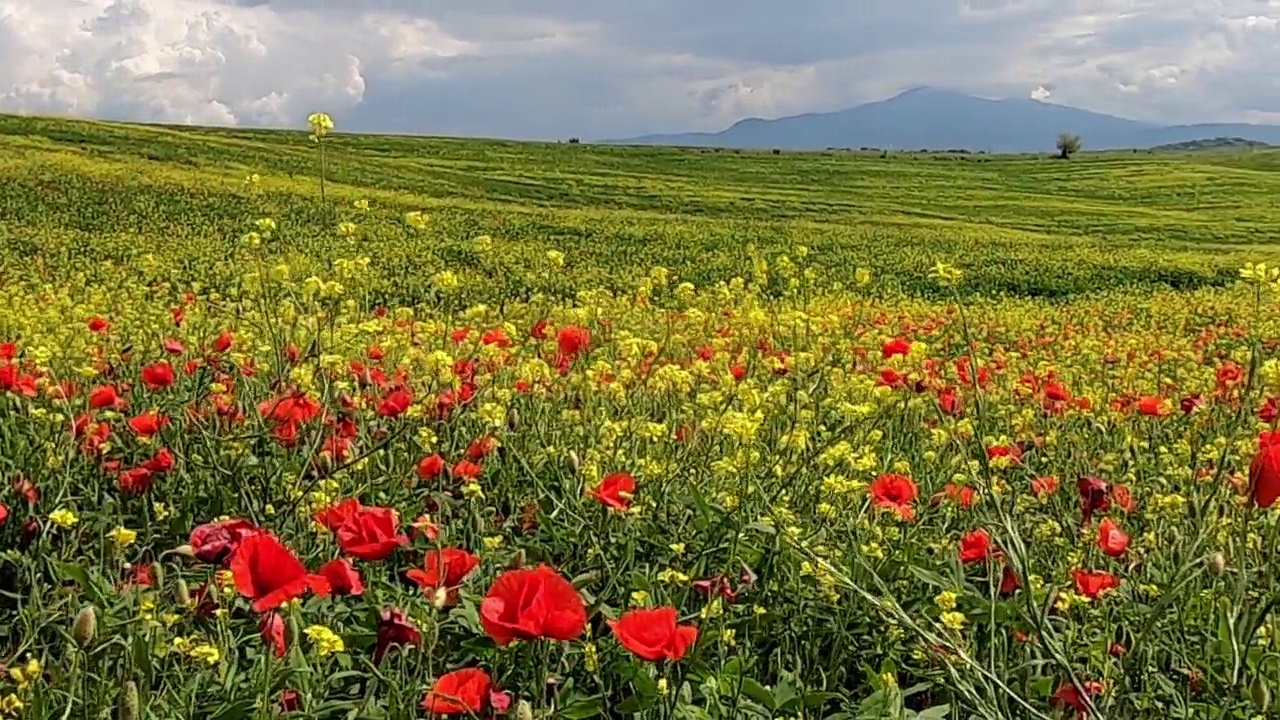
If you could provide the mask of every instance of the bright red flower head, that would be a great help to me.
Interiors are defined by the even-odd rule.
[[[424,698],[423,707],[429,714],[478,716],[486,710],[493,681],[485,671],[475,668],[468,668],[447,673],[439,678]]]
[[[469,460],[463,460],[455,464],[451,470],[451,477],[465,481],[472,481],[478,478],[483,470],[482,466]]]
[[[219,353],[227,352],[233,346],[234,336],[230,331],[223,331],[213,342],[212,348]]]
[[[158,390],[169,387],[175,382],[176,376],[173,368],[167,361],[160,361],[144,367],[140,373],[141,380],[149,390]]]
[[[1113,557],[1120,557],[1124,554],[1130,542],[1130,538],[1115,521],[1108,517],[1103,519],[1100,524],[1097,544],[1104,554]]]
[[[229,564],[235,584],[241,595],[251,600],[253,609],[258,612],[267,612],[312,590],[321,596],[329,594],[328,582],[322,577],[308,574],[304,565],[290,550],[273,535],[264,532],[242,540],[232,556]]]
[[[412,394],[404,389],[396,389],[391,392],[383,399],[378,408],[378,415],[385,417],[397,417],[406,412],[411,405],[413,400]]]
[[[913,503],[918,496],[918,489],[914,481],[907,476],[896,474],[883,474],[876,478],[870,485],[869,490],[874,506],[894,511],[904,520],[910,520],[914,518]]]
[[[481,622],[486,632],[502,647],[517,639],[532,640],[542,638],[558,640],[571,640],[580,636],[585,629],[587,617],[584,603],[580,595],[567,580],[546,565],[535,568],[511,570],[498,577],[482,602],[480,609]]]
[[[107,332],[110,330],[111,324],[108,320],[99,316],[94,316],[86,322],[87,328],[92,332],[96,334],[102,334]]]
[[[625,511],[629,508],[636,486],[634,478],[629,473],[621,472],[611,474],[605,477],[597,487],[588,490],[588,494],[610,509]]]
[[[960,539],[959,552],[961,562],[966,565],[973,564],[985,561],[991,555],[991,542],[988,533],[983,529],[977,529],[966,534]]]
[[[424,480],[431,480],[441,475],[445,468],[446,464],[444,458],[438,454],[423,458],[416,467],[416,474]]]
[[[407,571],[406,576],[428,592],[441,588],[452,589],[459,587],[462,583],[480,564],[480,558],[465,550],[456,548],[445,548],[440,550],[431,550],[427,552],[424,561],[424,569],[414,568]]]
[[[479,462],[495,450],[498,446],[498,439],[492,436],[484,436],[473,441],[468,447],[465,454],[467,459],[475,462]]]
[[[1076,591],[1080,594],[1095,600],[1101,595],[1118,587],[1121,581],[1110,573],[1103,571],[1095,571],[1073,570],[1072,573]]]
[[[110,385],[95,388],[91,390],[88,397],[90,409],[99,409],[110,408],[117,409],[124,406],[124,400],[120,398],[115,387]]]
[[[1088,706],[1080,692],[1070,681],[1064,681],[1055,691],[1052,697],[1053,704],[1061,708],[1074,710],[1078,720],[1083,720],[1088,717]],[[1101,682],[1093,681],[1087,681],[1082,683],[1085,693],[1090,697],[1101,693],[1105,689]]]
[[[349,559],[340,558],[329,562],[320,568],[318,572],[328,583],[332,594],[338,596],[363,596],[364,588],[362,577]]]
[[[162,448],[157,451],[153,457],[146,461],[143,465],[145,469],[153,473],[162,474],[171,471],[175,464],[175,459],[171,451],[167,448]]]
[[[635,656],[650,662],[658,662],[665,659],[675,662],[683,658],[696,641],[698,634],[697,626],[690,625],[678,625],[677,610],[673,607],[661,607],[652,609],[634,609],[625,613],[616,621],[608,621],[609,626],[622,645]]]
[[[1087,523],[1092,519],[1094,512],[1104,512],[1110,508],[1108,484],[1100,479],[1092,477],[1082,477],[1077,480],[1077,487],[1081,502],[1082,524]]]
[[[908,340],[901,338],[896,338],[885,343],[882,347],[882,359],[888,359],[895,356],[905,356],[910,352],[911,344]]]
[[[317,511],[313,516],[315,521],[329,530],[336,533],[340,528],[361,512],[362,507],[358,500],[350,497],[335,504]]]
[[[394,509],[377,507],[363,508],[349,517],[335,532],[338,543],[345,553],[367,561],[379,561],[385,559],[402,546],[408,544],[407,536],[399,532],[398,517]]]
[[[567,326],[559,330],[557,337],[557,346],[560,354],[570,358],[575,358],[588,351],[590,347],[591,337],[589,329],[579,326]]]
[[[128,422],[130,429],[137,435],[142,438],[149,438],[161,432],[169,423],[169,418],[153,410],[144,414],[133,417]]]
[[[207,563],[221,563],[234,553],[239,544],[247,538],[266,531],[246,520],[233,519],[198,526],[192,530],[189,542],[197,559]]]
[[[1267,508],[1274,504],[1280,496],[1280,432],[1266,431],[1260,434],[1258,441],[1259,448],[1250,464],[1249,473],[1250,498],[1257,507]]]
[[[1156,396],[1147,396],[1139,399],[1137,406],[1140,413],[1145,416],[1158,417],[1168,414],[1169,410],[1169,403],[1166,399]]]

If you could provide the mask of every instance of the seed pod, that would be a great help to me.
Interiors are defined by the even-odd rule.
[[[578,473],[580,468],[581,462],[579,457],[575,450],[570,450],[568,455],[570,466],[574,474]]]
[[[1212,554],[1206,561],[1208,569],[1212,574],[1220,576],[1225,572],[1227,564],[1225,556],[1221,551]]]
[[[1265,712],[1269,707],[1271,700],[1271,693],[1267,684],[1261,675],[1257,675],[1254,679],[1250,686],[1250,696],[1254,704],[1261,710]]]
[[[87,605],[79,611],[75,619],[72,630],[73,637],[82,647],[87,645],[92,641],[96,634],[97,616],[96,608],[92,605]]]
[[[533,713],[531,704],[526,700],[522,699],[518,701],[515,714],[516,720],[533,720]]]
[[[118,716],[119,720],[135,720],[139,717],[140,711],[139,695],[137,686],[135,682],[131,680],[125,682],[122,695]]]
[[[188,586],[184,579],[179,578],[175,584],[175,599],[180,606],[187,607],[191,605],[191,598]]]

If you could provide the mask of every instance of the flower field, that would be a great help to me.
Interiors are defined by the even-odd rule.
[[[1276,220],[1256,185],[1269,182],[1268,157],[1214,156],[1219,194],[1191,203],[1202,161],[1109,157],[1046,166],[1017,160],[707,157],[677,173],[676,151],[519,146],[436,140],[381,153],[369,138],[256,134],[0,118],[0,282],[7,304],[0,330],[0,718],[413,718],[1268,718],[1277,677],[1277,498],[1280,494],[1280,300],[1271,250],[1258,234]],[[866,188],[805,199],[768,185],[766,163],[789,163],[798,182],[857,175]],[[1053,172],[1077,199],[1021,206],[1014,185],[991,190],[992,177]],[[503,153],[564,153],[555,196],[548,180]],[[933,191],[940,204],[931,218],[908,206]],[[417,170],[451,186],[422,189]]]

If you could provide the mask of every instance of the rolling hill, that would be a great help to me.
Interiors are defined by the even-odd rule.
[[[935,150],[958,149],[994,152],[1032,152],[1052,150],[1056,136],[1064,131],[1081,135],[1086,150],[1145,148],[1217,137],[1237,137],[1269,144],[1280,144],[1280,126],[1229,123],[1165,126],[1024,98],[990,100],[952,91],[925,87],[911,90],[894,97],[831,113],[812,113],[769,120],[756,118],[745,119],[720,132],[655,135],[606,142],[617,144],[664,145],[805,150],[866,147],[905,150]]]

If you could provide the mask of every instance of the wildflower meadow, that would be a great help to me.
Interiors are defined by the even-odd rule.
[[[1268,226],[1267,199],[1240,191],[1234,206],[1195,199],[1196,160],[1119,157],[1072,161],[737,155],[694,158],[681,176],[678,151],[551,146],[523,185],[514,144],[400,140],[418,151],[376,152],[317,112],[307,136],[0,118],[0,514],[0,718],[638,718],[665,719],[1272,718],[1280,579],[1273,570],[1280,491],[1280,267],[1256,233]],[[1058,215],[989,196],[992,181],[1017,169],[1060,174],[1087,203]],[[864,186],[801,206],[807,175]],[[703,212],[681,211],[680,182],[700,183]],[[907,206],[933,192],[949,206],[930,217]],[[752,199],[745,187],[768,174],[785,180]],[[1126,186],[1116,165],[1153,181]],[[414,190],[419,173],[435,173],[432,190]]]

